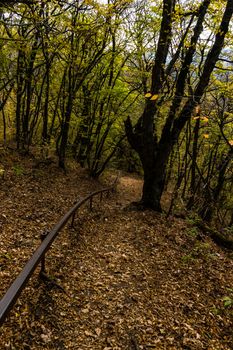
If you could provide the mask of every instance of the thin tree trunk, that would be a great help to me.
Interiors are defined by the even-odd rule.
[[[219,170],[217,183],[213,191],[213,195],[208,198],[207,196],[207,199],[204,205],[204,210],[201,214],[202,219],[206,221],[207,222],[211,222],[214,212],[214,208],[215,208],[221,192],[223,188],[225,180],[225,174],[227,170],[229,164],[233,156],[233,146],[229,151],[222,163]]]
[[[194,203],[195,194],[196,188],[196,166],[198,150],[198,143],[200,124],[200,110],[198,110],[198,112],[196,115],[197,119],[194,128],[194,137],[193,141],[192,158],[191,170],[191,174],[190,193],[191,191],[190,197],[188,201],[187,208],[189,210],[193,207]]]
[[[23,62],[24,56],[23,52],[20,48],[18,52],[17,65],[17,76],[16,105],[16,137],[17,149],[19,150],[21,146],[22,137],[21,132],[22,109],[23,86],[24,79],[23,74]]]

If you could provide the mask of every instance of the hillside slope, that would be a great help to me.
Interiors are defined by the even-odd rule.
[[[67,227],[55,242],[46,259],[48,274],[52,279],[44,282],[39,282],[35,274],[14,308],[2,329],[2,349],[58,349],[129,350],[148,349],[191,350],[195,349],[228,350],[233,349],[233,321],[232,308],[224,306],[224,297],[233,297],[233,265],[232,256],[201,235],[188,221],[173,218],[167,219],[162,215],[150,211],[140,212],[129,211],[127,204],[139,198],[142,184],[140,179],[125,174],[120,177],[117,193],[101,202],[95,200],[94,209],[91,213],[87,207],[80,211],[73,229]],[[12,164],[6,168],[6,176],[1,182],[1,244],[0,248],[1,278],[1,295],[5,292],[10,282],[18,273],[39,242],[39,233],[45,229],[50,229],[74,202],[76,198],[102,186],[100,182],[90,180],[85,172],[72,165],[66,176],[56,168],[54,164],[34,170],[32,163],[19,161],[23,170],[22,174],[16,174]],[[111,182],[111,178],[107,175],[104,181]]]

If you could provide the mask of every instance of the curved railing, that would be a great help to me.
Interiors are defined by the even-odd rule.
[[[39,246],[26,264],[21,272],[11,285],[3,297],[0,302],[0,325],[2,325],[6,318],[22,291],[25,287],[28,281],[38,265],[41,261],[41,271],[43,274],[45,270],[44,263],[45,255],[48,250],[59,233],[69,220],[71,217],[71,224],[73,227],[76,212],[82,205],[88,201],[90,201],[90,208],[92,208],[93,197],[94,197],[100,194],[101,198],[104,192],[110,193],[114,191],[117,179],[116,179],[111,187],[105,188],[94,192],[76,202],[76,203],[63,217],[54,227],[52,230],[42,237],[42,242]]]

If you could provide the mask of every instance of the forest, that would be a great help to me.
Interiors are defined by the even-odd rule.
[[[170,212],[178,197],[189,210],[195,210],[204,220],[211,221],[214,216],[222,226],[231,226],[233,222],[232,182],[232,157],[233,139],[232,116],[232,27],[230,23],[232,12],[232,2],[199,1],[194,4],[190,1],[180,2],[175,1],[153,2],[154,1],[116,1],[19,1],[1,2],[1,114],[0,135],[2,147],[6,147],[14,141],[17,150],[27,153],[32,146],[38,146],[46,159],[52,150],[57,154],[59,166],[65,169],[67,157],[72,157],[83,167],[88,167],[91,176],[98,177],[109,166],[144,174],[143,196],[140,205],[161,211],[160,197],[167,186],[172,186],[173,190]]]
[[[18,209],[22,205],[22,214],[35,230],[36,221],[41,229],[48,225],[42,217],[54,222],[51,212],[63,213],[75,199],[75,187],[83,196],[87,188],[94,189],[118,176],[119,187],[123,193],[116,193],[116,204],[112,198],[108,208],[113,216],[105,216],[120,235],[123,228],[119,217],[114,215],[114,205],[123,205],[123,219],[126,227],[137,226],[148,232],[148,240],[140,233],[146,261],[150,239],[155,239],[150,230],[153,225],[155,230],[171,230],[173,219],[176,231],[173,243],[179,245],[167,258],[177,254],[183,263],[193,264],[197,256],[206,263],[207,251],[212,243],[217,245],[212,255],[222,256],[224,267],[232,266],[233,230],[233,0],[60,0],[0,1],[0,188],[1,202],[0,223],[3,228],[2,253],[0,250],[0,273],[7,263],[11,264],[11,253],[3,247],[9,238],[7,229],[13,232],[13,222],[4,228],[9,212],[14,217],[13,201]],[[218,335],[232,323],[233,289],[232,273],[224,275],[219,264],[215,270],[209,267],[211,274],[223,275],[221,297],[231,320],[218,327]],[[180,343],[173,334],[159,349],[231,349],[231,340],[208,344],[207,339],[202,345],[194,342]],[[149,349],[150,345],[140,346],[143,336],[131,331],[128,335],[130,344],[119,341],[119,348],[111,342],[84,348],[97,349]],[[51,334],[42,328],[44,339],[37,340],[50,348]],[[98,324],[92,333],[85,329],[84,335],[94,340],[101,332]],[[47,212],[39,206],[41,198],[46,198]],[[91,223],[104,215],[99,213],[94,219],[90,216],[90,230],[95,230]],[[181,251],[193,245],[196,254]],[[184,234],[186,224],[191,226],[188,238]],[[104,233],[111,225],[99,228]],[[17,349],[34,349],[18,345]],[[37,203],[30,195],[34,190]],[[223,318],[226,314],[214,311]],[[77,349],[74,345],[63,348]],[[130,260],[122,255],[126,263]],[[32,246],[26,254],[32,253]],[[30,343],[28,333],[25,339]],[[208,243],[198,242],[207,239]],[[65,187],[68,194],[63,193]]]

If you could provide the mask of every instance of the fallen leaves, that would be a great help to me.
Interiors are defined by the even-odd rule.
[[[165,350],[181,350],[188,348],[193,350],[210,349],[230,350],[232,346],[231,334],[232,318],[228,307],[224,309],[224,303],[228,288],[232,281],[232,262],[223,251],[219,251],[211,242],[196,254],[195,238],[188,235],[186,222],[182,220],[165,221],[162,216],[152,212],[127,212],[124,208],[126,204],[140,194],[142,184],[140,179],[129,176],[125,176],[120,179],[119,192],[111,199],[102,202],[100,209],[96,203],[92,214],[84,208],[82,214],[77,217],[74,230],[65,229],[46,256],[46,264],[49,273],[64,289],[67,293],[50,284],[38,283],[36,276],[32,279],[3,329],[3,339],[8,348],[21,348],[23,344],[29,344],[32,350],[42,349],[119,350],[133,348]],[[77,175],[75,171],[68,174],[66,179],[54,170],[54,183],[49,182],[49,177],[37,179],[35,184],[37,189],[34,194],[32,183],[25,183],[24,175],[18,178],[8,197],[2,196],[2,209],[0,219],[5,227],[2,235],[0,261],[5,270],[0,270],[4,280],[2,290],[6,288],[15,270],[22,265],[39,241],[35,234],[37,230],[52,221],[56,221],[72,204],[78,192],[87,193],[91,191],[92,182],[79,177],[77,191]],[[180,258],[191,255],[195,263]],[[214,259],[206,257],[210,253],[215,255]],[[25,195],[22,201],[21,189]]]
[[[86,336],[90,337],[94,337],[95,339],[96,335],[89,331],[85,330],[84,333]]]

